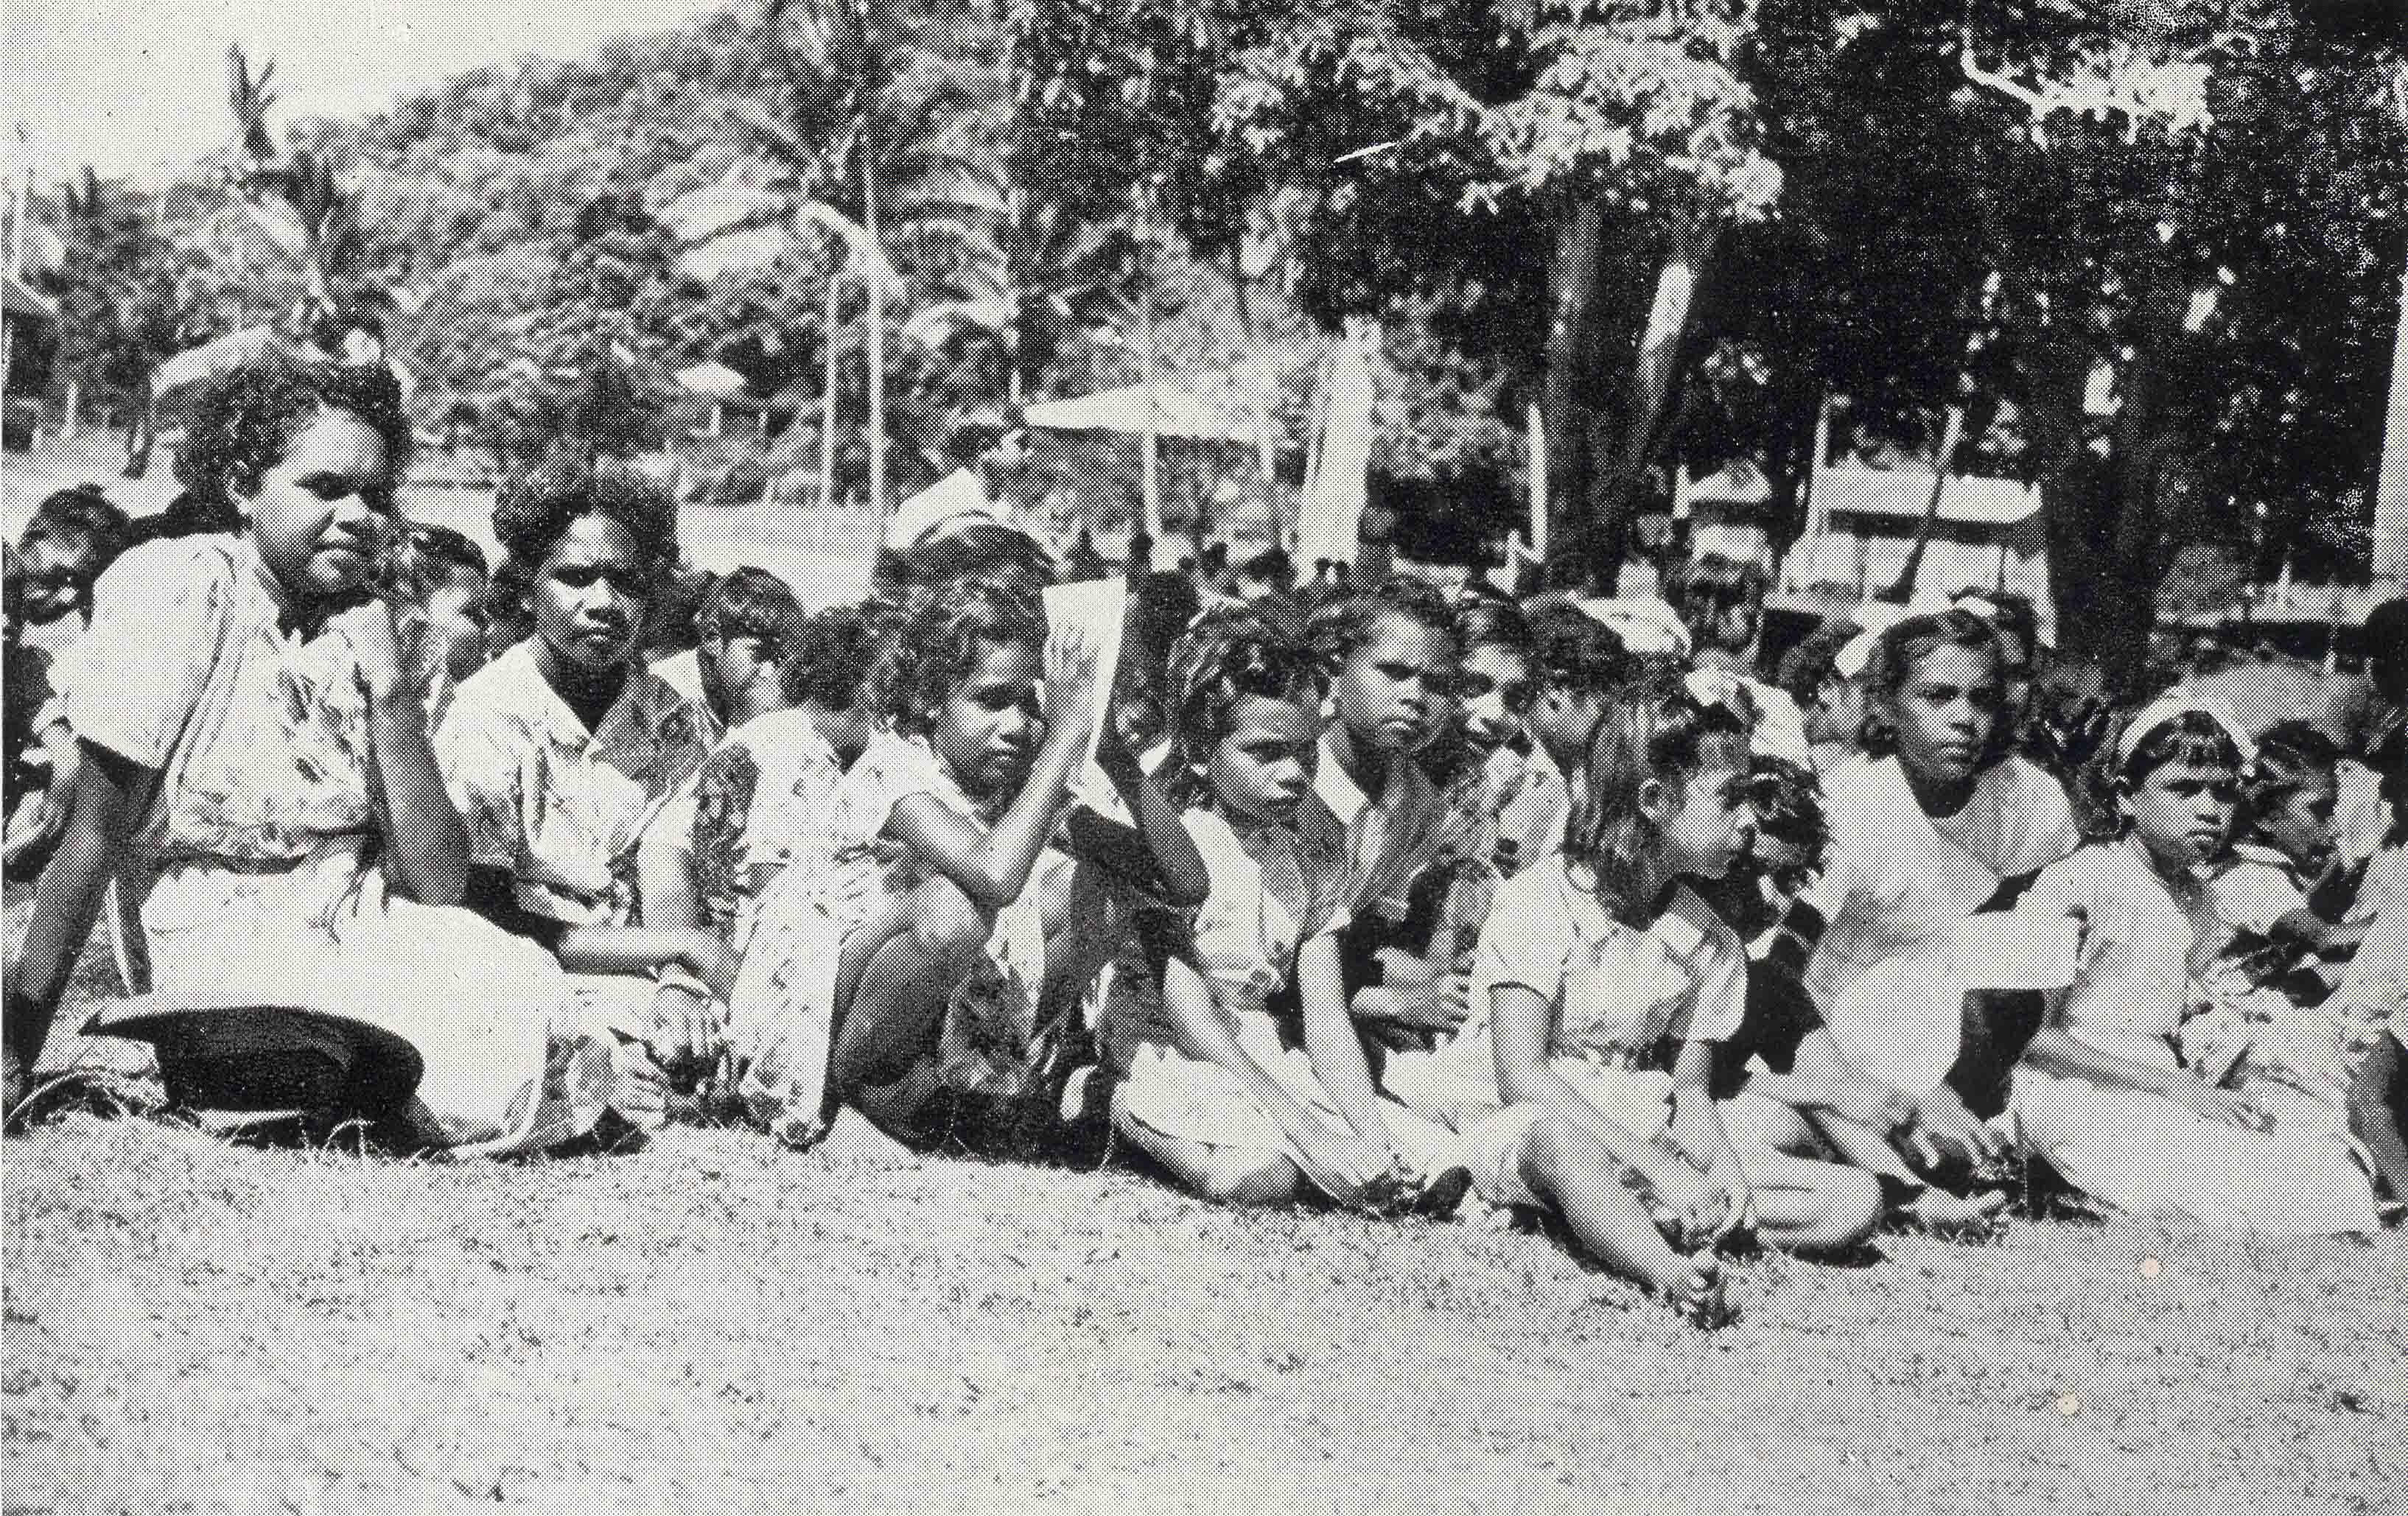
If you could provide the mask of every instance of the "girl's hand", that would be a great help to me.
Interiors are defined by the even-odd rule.
[[[66,818],[66,808],[53,785],[30,796],[8,821],[5,844],[0,844],[0,867],[13,866],[22,857],[44,848],[64,833]]]
[[[706,990],[693,984],[672,981],[661,984],[652,1005],[652,1029],[646,1047],[677,1089],[690,1090],[713,1068],[721,1046],[715,1002]]]
[[[2004,1159],[2007,1146],[1999,1135],[1967,1108],[1952,1088],[1942,1082],[1914,1103],[1914,1120],[1907,1134],[1911,1144],[1928,1170],[1953,1157],[1981,1170]]]
[[[1914,1103],[1902,1092],[1869,1078],[1861,1077],[1838,1085],[1831,1108],[1838,1114],[1886,1137],[1896,1134],[1912,1124],[1915,1118]]]
[[[1297,1145],[1308,1179],[1331,1197],[1344,1204],[1357,1204],[1373,1194],[1380,1183],[1396,1170],[1393,1155],[1383,1144],[1369,1140],[1353,1133],[1316,1123],[1312,1130],[1298,1135]]]
[[[1727,1149],[1716,1160],[1706,1177],[1706,1186],[1719,1197],[1724,1209],[1722,1225],[1712,1235],[1717,1244],[1752,1236],[1757,1223],[1753,1203],[1752,1190],[1735,1153]]]
[[[2221,1089],[2191,1080],[2173,1098],[2208,1121],[2244,1130],[2266,1131],[2272,1127],[2272,1120],[2251,1097],[2240,1092]]]
[[[1640,1175],[1679,1234],[1675,1244],[1685,1251],[1706,1248],[1731,1231],[1730,1196],[1685,1163],[1659,1164],[1656,1172]]]
[[[1066,627],[1048,639],[1044,654],[1050,734],[1083,746],[1100,715],[1101,696],[1109,692],[1099,689],[1098,666],[1101,651],[1082,628]]]

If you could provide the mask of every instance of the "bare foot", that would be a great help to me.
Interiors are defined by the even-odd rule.
[[[1978,1238],[1993,1235],[2003,1227],[2007,1196],[2002,1191],[1985,1190],[1969,1196],[1960,1196],[1936,1186],[1927,1186],[1899,1210],[1904,1220],[1917,1230],[1938,1237]]]
[[[1714,1330],[1737,1321],[1737,1310],[1728,1301],[1719,1261],[1709,1248],[1689,1255],[1686,1269],[1658,1282],[1658,1292],[1678,1315],[1704,1330]]]

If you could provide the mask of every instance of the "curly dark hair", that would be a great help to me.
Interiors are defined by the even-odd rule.
[[[1774,755],[1756,753],[1751,758],[1747,795],[1760,832],[1799,850],[1807,870],[1820,871],[1828,842],[1828,830],[1818,781],[1813,771],[1796,762]]]
[[[1630,679],[1638,670],[1638,664],[1615,632],[1566,599],[1548,599],[1533,605],[1526,615],[1534,645],[1533,671],[1544,685],[1580,692],[1599,694]]]
[[[1455,632],[1460,649],[1467,653],[1476,647],[1498,647],[1520,658],[1535,678],[1544,678],[1538,660],[1536,637],[1531,624],[1517,603],[1505,599],[1473,599],[1461,606],[1457,610]]]
[[[856,706],[871,681],[870,675],[886,658],[900,618],[900,608],[889,600],[871,599],[857,604],[833,607],[804,619],[787,643],[781,668],[781,688],[788,703],[798,708],[808,700],[829,711],[845,711]]]
[[[2261,819],[2303,790],[2318,785],[2331,786],[2343,753],[2338,744],[2313,722],[2297,719],[2279,722],[2258,737],[2255,755],[2243,770],[2242,829],[2245,835]]]
[[[635,538],[641,573],[656,583],[673,568],[678,559],[677,507],[666,489],[641,472],[622,464],[564,456],[505,479],[497,494],[492,516],[494,534],[507,554],[533,577],[560,537],[576,520],[590,515],[615,521]]]
[[[1458,629],[1458,616],[1436,586],[1409,575],[1394,575],[1369,587],[1329,595],[1310,604],[1306,638],[1333,671],[1374,639],[1382,619],[1394,615],[1455,640]]]
[[[385,448],[388,478],[397,482],[407,468],[414,439],[395,377],[384,366],[303,363],[273,354],[244,365],[209,382],[200,393],[175,465],[177,476],[200,506],[222,506],[255,493],[261,481],[322,409],[351,415],[378,434]]]
[[[875,687],[879,710],[896,732],[905,736],[924,736],[930,730],[931,715],[974,668],[982,645],[1023,645],[1041,653],[1049,631],[1041,597],[1033,590],[1005,579],[969,577],[922,589],[908,601]]]
[[[1172,697],[1172,754],[1161,776],[1166,795],[1179,807],[1210,807],[1213,799],[1204,774],[1215,748],[1233,729],[1236,712],[1249,696],[1289,702],[1316,710],[1327,679],[1322,661],[1288,617],[1264,614],[1250,607],[1221,607],[1208,612],[1179,640],[1169,659]]]
[[[38,506],[21,535],[20,549],[28,550],[41,540],[64,541],[80,538],[86,549],[73,584],[79,605],[89,608],[93,584],[132,543],[131,520],[125,511],[109,500],[97,484],[84,484],[52,493]]]
[[[2005,661],[1998,629],[1990,621],[1967,610],[1953,608],[1902,618],[1880,634],[1863,673],[1868,699],[1859,746],[1870,758],[1885,758],[1897,751],[1897,737],[1889,712],[1920,660],[1942,647],[1960,647],[1989,655],[1994,668],[2002,674]],[[1995,766],[2013,751],[2016,737],[2010,713],[2001,708],[1993,726],[1989,749],[1982,756],[1982,767]]]
[[[1697,651],[1745,651],[1760,629],[1763,605],[1770,580],[1762,565],[1731,558],[1719,552],[1708,552],[1677,566],[1666,579],[1661,593],[1689,631]]]

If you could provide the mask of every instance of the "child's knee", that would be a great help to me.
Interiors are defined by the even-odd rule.
[[[986,917],[958,886],[941,877],[925,882],[913,892],[910,931],[917,951],[949,957],[982,948],[993,927]]]
[[[1878,1178],[1867,1170],[1832,1166],[1818,1186],[1827,1230],[1842,1237],[1842,1245],[1853,1245],[1870,1237],[1879,1226],[1885,1213],[1885,1200]]]
[[[1225,1205],[1265,1205],[1284,1203],[1296,1199],[1301,1182],[1298,1169],[1285,1156],[1238,1152],[1218,1152],[1192,1176],[1196,1192],[1201,1198]]]

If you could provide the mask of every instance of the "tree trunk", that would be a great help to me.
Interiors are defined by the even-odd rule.
[[[1680,387],[1681,362],[1698,279],[1718,235],[1715,227],[1686,220],[1676,231],[1656,273],[1649,312],[1625,391],[1620,427],[1606,466],[1592,471],[1589,497],[1593,534],[1590,555],[1592,579],[1600,594],[1614,595],[1641,500],[1646,469],[1661,446]]]
[[[2052,379],[2057,403],[2047,408],[2055,462],[2043,478],[2051,581],[2059,649],[2098,659],[2113,690],[2135,696],[2145,673],[2162,566],[2157,549],[2185,475],[2185,440],[2169,403],[2168,366],[2186,360],[2183,318],[2189,292],[2176,280],[2144,295],[2130,342],[2133,355],[2117,365],[2118,408],[2108,430],[2105,458],[2086,445],[2087,357],[2067,358]]]
[[[1933,463],[1933,479],[1917,532],[1897,580],[1877,598],[1902,606],[1912,601],[1930,541],[1935,534],[1946,484],[1955,473],[1954,459],[1965,431],[1966,407],[1961,403],[1948,407],[1938,451]]]
[[[867,338],[869,493],[873,515],[883,524],[887,510],[883,314],[884,296],[875,258],[864,259],[864,279],[867,293]],[[880,244],[875,145],[868,128],[866,104],[861,144],[864,223],[872,251],[881,250]]]
[[[1549,279],[1551,316],[1545,352],[1544,429],[1547,439],[1547,497],[1552,524],[1546,537],[1547,579],[1554,587],[1571,588],[1582,582],[1585,575],[1587,533],[1577,513],[1586,497],[1591,456],[1588,445],[1590,407],[1584,403],[1586,357],[1592,347],[1604,218],[1602,202],[1589,200],[1573,207],[1558,221]]]

